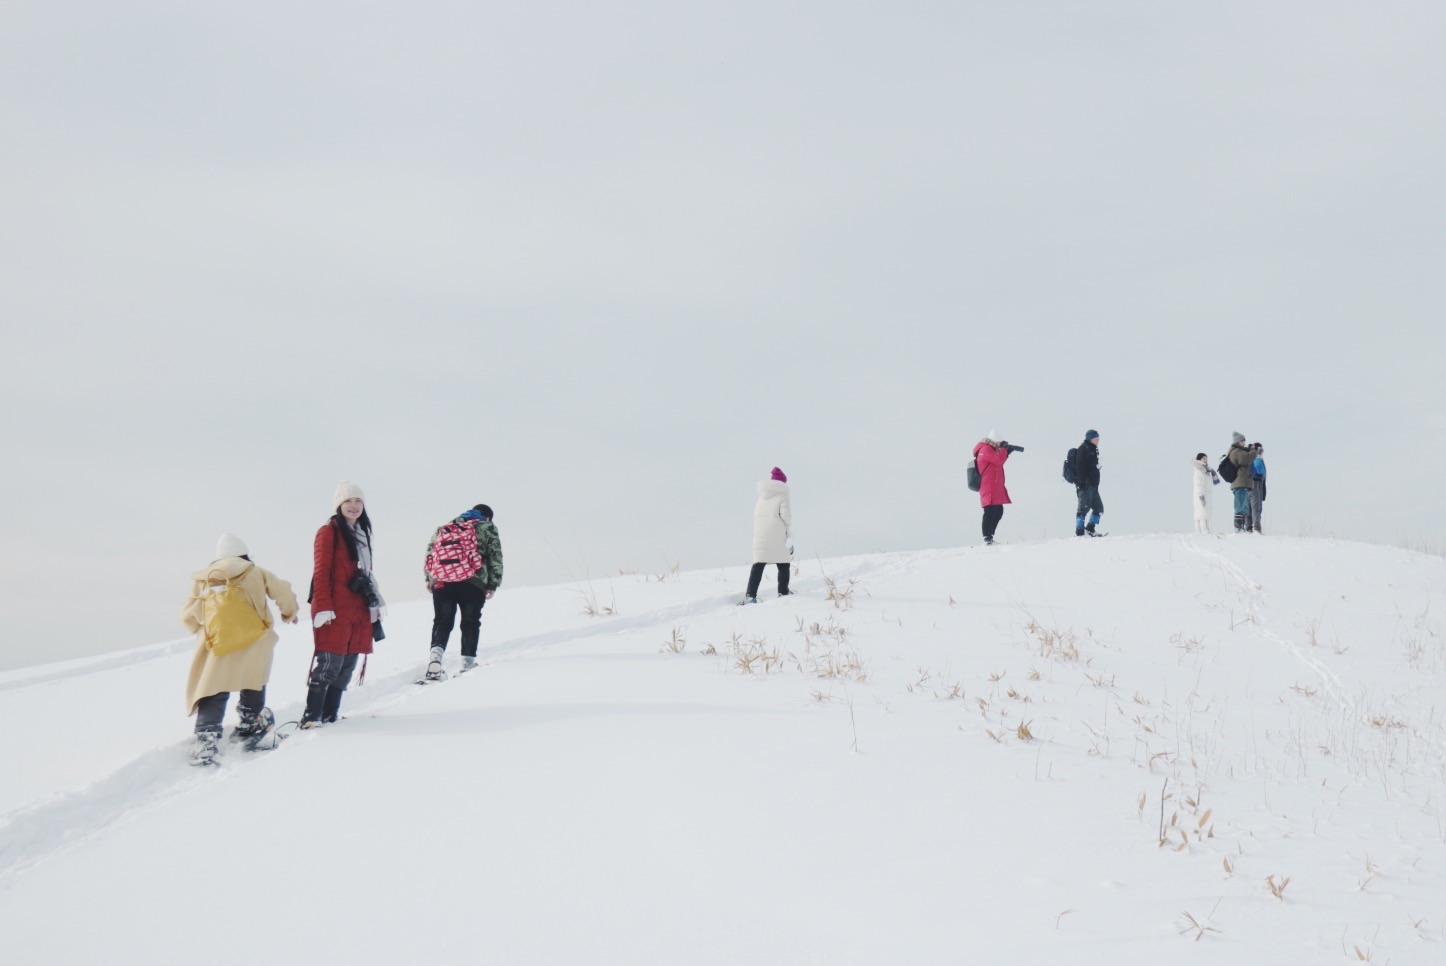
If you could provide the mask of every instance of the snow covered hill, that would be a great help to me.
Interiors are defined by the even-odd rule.
[[[187,767],[189,724],[180,706],[191,641],[0,675],[0,929],[7,962],[55,964],[757,963],[1435,963],[1446,960],[1446,622],[1446,559],[1397,549],[1276,537],[1138,536],[909,553],[803,563],[795,597],[738,608],[743,571],[627,575],[571,586],[504,590],[484,614],[482,670],[435,686],[416,686],[431,618],[426,601],[396,606],[364,687],[348,692],[344,721],[251,756],[231,750],[218,770]],[[282,721],[298,716],[311,644],[305,627],[285,630],[269,695]]]

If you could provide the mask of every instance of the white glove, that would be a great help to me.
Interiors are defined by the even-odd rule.
[[[380,620],[385,618],[387,614],[387,607],[384,605],[377,609],[377,619]]]
[[[314,628],[319,628],[329,623],[335,619],[336,615],[334,611],[329,610],[320,612],[314,617],[313,622]]]

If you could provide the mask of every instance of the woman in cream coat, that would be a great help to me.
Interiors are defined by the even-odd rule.
[[[268,598],[278,604],[283,621],[297,623],[298,602],[288,582],[255,565],[249,558],[247,549],[240,539],[228,533],[219,538],[212,565],[193,574],[193,592],[179,614],[183,625],[198,636],[186,690],[186,713],[196,715],[196,743],[191,756],[195,764],[207,764],[214,758],[230,693],[239,690],[237,737],[247,737],[270,729],[272,718],[265,706],[265,693],[278,637],[272,627]],[[217,571],[242,591],[264,624],[263,633],[254,644],[217,657],[206,645],[204,625],[204,598]]]
[[[745,603],[757,603],[757,594],[766,565],[772,563],[778,567],[778,596],[789,595],[789,580],[793,550],[791,535],[791,509],[787,477],[779,467],[773,467],[770,480],[760,481],[757,485],[758,497],[754,512],[753,562],[746,592]]]
[[[1211,467],[1207,454],[1199,453],[1194,461],[1193,488],[1193,505],[1195,533],[1210,533],[1210,522],[1213,505],[1213,486],[1219,483],[1218,473]]]

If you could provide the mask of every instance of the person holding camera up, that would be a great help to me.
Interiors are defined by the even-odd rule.
[[[982,531],[985,545],[993,545],[995,532],[1004,512],[1004,505],[1011,503],[1005,484],[1004,465],[1011,453],[1023,452],[1023,448],[998,439],[997,431],[991,430],[989,434],[975,446],[973,454],[980,477],[980,501],[983,508]]]
[[[311,609],[313,618],[315,651],[310,675],[306,707],[299,726],[306,729],[337,720],[341,700],[360,657],[373,651],[373,623],[383,617],[385,606],[373,576],[372,525],[365,508],[363,491],[356,484],[345,481],[339,484],[333,497],[334,516],[318,530],[314,541]]]
[[[1075,536],[1103,536],[1095,530],[1101,519],[1103,507],[1099,492],[1100,474],[1098,444],[1099,436],[1097,431],[1090,429],[1076,451],[1074,468],[1077,505]]]

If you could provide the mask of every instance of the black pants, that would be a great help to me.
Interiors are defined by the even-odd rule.
[[[767,563],[754,563],[751,569],[746,592],[747,597],[756,597]],[[781,597],[789,594],[789,581],[791,565],[787,563],[775,564],[778,569],[778,592]]]
[[[992,540],[998,525],[1004,513],[1004,504],[995,504],[984,507],[982,522],[982,532],[985,540]]]
[[[349,683],[359,658],[358,654],[339,654],[316,650],[309,682],[305,714],[308,720],[330,721],[336,718],[342,696]]]
[[[1100,522],[1103,506],[1098,489],[1098,484],[1076,484],[1077,502],[1076,527],[1077,531],[1086,527],[1086,514],[1088,513],[1088,529],[1092,530]]]
[[[456,613],[460,610],[460,628],[461,652],[464,657],[476,657],[480,635],[480,620],[486,600],[485,591],[469,582],[444,585],[433,591],[434,619],[432,628],[431,645],[445,650],[456,619]]]
[[[223,722],[230,692],[222,692],[200,699],[196,705],[196,733],[211,732],[219,735],[223,730]],[[257,690],[243,690],[239,692],[238,708],[245,712],[258,713],[265,705],[265,688]]]

